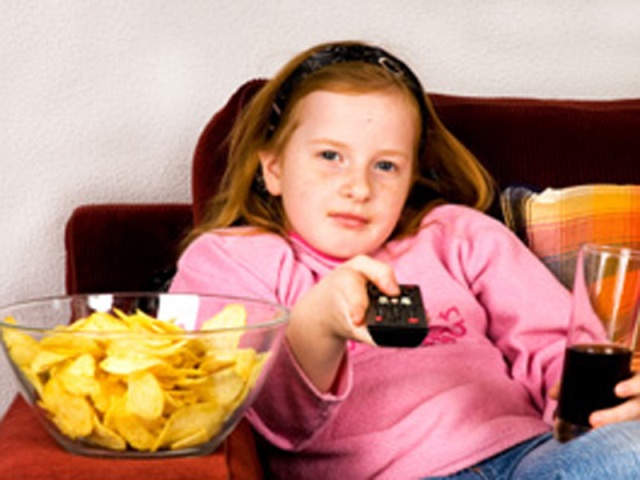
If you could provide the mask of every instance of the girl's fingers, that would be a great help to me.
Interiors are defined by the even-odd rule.
[[[595,427],[617,422],[635,420],[640,419],[640,374],[636,373],[633,377],[617,384],[615,390],[617,396],[621,398],[626,398],[627,400],[619,406],[608,409],[595,412],[590,416],[590,423]]]
[[[640,396],[640,374],[636,373],[635,375],[628,379],[617,384],[615,389],[616,395],[622,398],[626,398],[636,396]]]
[[[609,409],[597,411],[591,414],[589,419],[592,426],[597,427],[603,426],[609,424],[625,421],[637,420],[640,419],[640,398],[634,397],[620,405]]]
[[[551,387],[548,392],[549,397],[555,400],[558,400],[559,396],[560,389],[560,385],[561,384],[557,383]]]
[[[363,255],[358,255],[348,262],[349,266],[363,275],[367,281],[374,283],[377,287],[385,293],[391,295],[396,295],[401,293],[393,271],[391,267],[385,263],[375,260],[370,257]]]

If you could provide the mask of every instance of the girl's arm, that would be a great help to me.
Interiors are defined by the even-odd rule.
[[[390,295],[399,294],[399,287],[389,266],[366,256],[357,256],[338,267],[327,275],[317,284],[302,296],[292,309],[286,336],[291,350],[300,366],[314,386],[321,392],[330,391],[344,356],[346,341],[351,340],[374,344],[364,322],[368,299],[366,291],[366,285],[368,281],[375,283],[381,290]]]

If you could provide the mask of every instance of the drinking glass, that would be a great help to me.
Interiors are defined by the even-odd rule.
[[[636,331],[640,302],[640,251],[622,247],[590,244],[584,244],[579,253],[572,297],[572,308],[554,432],[556,440],[567,442],[590,429],[589,416],[594,411],[615,406],[625,401],[615,395],[614,390],[617,383],[631,376],[631,361],[636,341]]]

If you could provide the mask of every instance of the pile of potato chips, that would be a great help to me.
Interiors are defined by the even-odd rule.
[[[253,348],[239,348],[241,329],[230,332],[208,334],[202,331],[228,327],[243,327],[246,323],[246,311],[242,305],[234,304],[226,307],[202,326],[200,335],[184,335],[184,330],[174,323],[158,320],[140,311],[129,315],[117,310],[113,314],[96,312],[66,327],[58,327],[39,341],[20,329],[3,328],[3,338],[12,359],[38,394],[38,403],[64,436],[116,451],[132,450],[152,452],[163,449],[178,450],[203,444],[219,432],[225,420],[243,401],[258,377],[268,353],[258,354]],[[12,318],[7,318],[6,323],[16,323]]]

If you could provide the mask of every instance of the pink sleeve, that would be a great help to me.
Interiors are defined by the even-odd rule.
[[[352,389],[352,370],[349,356],[346,355],[337,376],[337,381],[331,393],[320,393],[307,378],[296,362],[286,342],[275,363],[269,380],[271,384],[261,392],[259,398],[247,415],[250,422],[269,442],[278,447],[287,450],[300,449],[322,431],[323,426],[331,422],[334,413]]]

